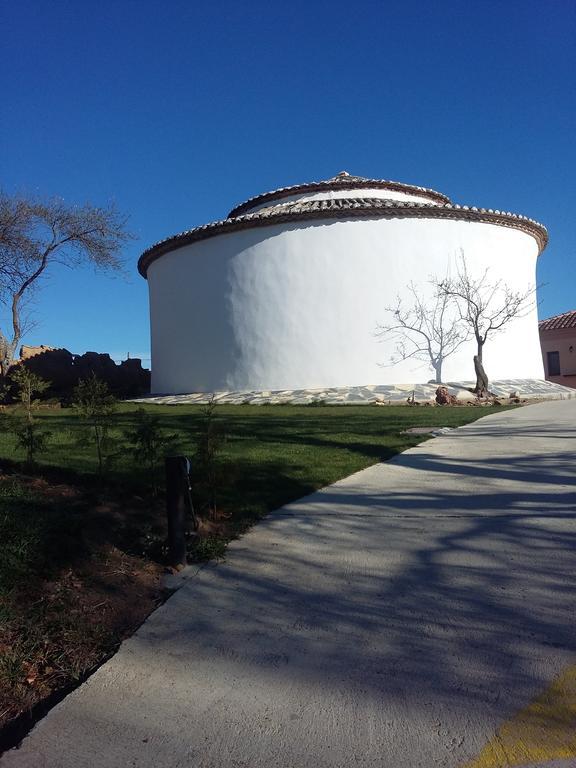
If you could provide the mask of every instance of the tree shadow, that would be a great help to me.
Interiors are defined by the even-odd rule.
[[[559,452],[535,462],[522,455],[465,465],[468,477],[478,484],[476,493],[444,489],[442,482],[420,491],[416,486],[367,492],[352,478],[283,508],[262,521],[249,535],[232,544],[227,562],[207,567],[203,576],[173,597],[135,639],[136,656],[160,649],[175,675],[188,664],[212,680],[240,679],[247,690],[263,677],[279,693],[291,685],[313,697],[324,690],[328,703],[334,696],[371,702],[383,712],[422,720],[431,730],[424,738],[449,743],[448,734],[436,735],[432,722],[441,715],[463,725],[484,707],[499,719],[531,698],[555,668],[576,651],[574,628],[575,502],[571,456]],[[399,458],[407,471],[459,472],[460,462],[421,452]],[[483,485],[486,477],[526,486],[506,491]],[[472,740],[461,754],[470,754],[480,744]],[[378,466],[369,471],[384,473],[387,467]],[[200,689],[210,699],[210,689]]]
[[[153,722],[182,722],[182,700],[186,700],[186,738],[169,741],[183,761],[191,742],[202,758],[204,734],[217,732],[222,766],[246,759],[236,735],[244,731],[275,746],[279,765],[289,744],[287,760],[308,749],[323,765],[351,764],[354,753],[385,765],[408,765],[410,738],[417,739],[420,755],[442,754],[445,765],[458,765],[479,751],[494,725],[528,702],[576,653],[575,513],[573,428],[561,426],[549,432],[551,451],[521,450],[522,440],[543,432],[526,426],[516,430],[518,450],[506,457],[479,450],[480,459],[468,460],[453,446],[445,452],[440,442],[398,457],[288,505],[265,518],[249,534],[231,544],[226,562],[209,565],[152,616],[130,643],[129,650],[102,670],[104,683],[127,669],[130,695],[109,693],[116,726],[121,721],[134,740],[148,739]],[[85,697],[61,712],[83,730],[96,716]],[[282,463],[255,471],[243,466],[246,482],[267,483],[273,499],[274,477],[282,474]],[[486,439],[485,447],[504,434],[500,427],[470,426],[465,433]],[[320,757],[314,734],[320,722],[330,736]],[[134,712],[133,696],[146,696],[146,714]],[[149,697],[168,680],[169,696]],[[266,718],[271,728],[263,735],[259,729]],[[293,492],[307,492],[304,483]],[[337,759],[330,750],[342,749]]]

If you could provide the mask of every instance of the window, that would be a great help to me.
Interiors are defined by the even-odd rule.
[[[560,376],[560,360],[558,351],[553,351],[551,352],[547,352],[547,360],[548,376]]]

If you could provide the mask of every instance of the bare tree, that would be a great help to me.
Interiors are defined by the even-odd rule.
[[[450,356],[466,341],[471,337],[471,331],[465,323],[461,321],[453,300],[446,294],[438,294],[427,304],[419,293],[414,284],[410,283],[406,288],[413,298],[407,307],[399,296],[396,306],[384,308],[392,317],[390,324],[378,326],[377,335],[394,339],[396,343],[396,354],[390,359],[393,365],[409,359],[420,360],[429,364],[434,371],[436,383],[442,383],[442,367],[445,360]],[[437,286],[439,280],[433,279],[431,284]]]
[[[13,364],[16,350],[27,328],[23,310],[26,301],[37,287],[51,264],[58,263],[73,267],[87,262],[100,269],[117,271],[121,266],[119,255],[121,244],[132,237],[126,230],[126,221],[113,206],[97,207],[88,204],[80,207],[70,207],[60,200],[39,201],[24,197],[12,197],[0,191],[0,310],[3,306],[9,315],[6,321],[0,320],[0,380],[4,378]]]
[[[438,293],[440,297],[445,297],[456,301],[461,319],[467,326],[476,342],[476,354],[473,358],[476,376],[475,393],[479,398],[488,395],[488,379],[483,366],[483,349],[488,338],[500,332],[514,320],[525,316],[534,308],[536,286],[530,286],[524,291],[516,292],[501,280],[490,282],[487,268],[480,277],[475,278],[470,275],[463,251],[461,251],[456,277],[446,279],[438,283]]]

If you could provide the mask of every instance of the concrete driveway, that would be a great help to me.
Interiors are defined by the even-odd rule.
[[[40,722],[20,748],[3,755],[2,768],[164,767],[195,768],[406,767],[576,766],[576,514],[575,510],[576,400],[540,404],[493,415],[428,442],[277,511],[231,547],[225,563],[205,567],[152,616],[109,662]]]

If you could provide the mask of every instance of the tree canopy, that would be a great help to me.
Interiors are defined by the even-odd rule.
[[[133,237],[126,229],[126,218],[119,213],[113,205],[99,207],[87,204],[75,208],[58,199],[43,201],[23,196],[12,196],[0,191],[0,378],[5,377],[13,363],[16,350],[28,326],[28,319],[23,314],[25,303],[39,285],[41,279],[52,264],[58,263],[73,267],[88,263],[101,270],[120,270],[122,263],[120,255],[122,244]]]
[[[463,251],[461,251],[456,276],[438,282],[438,295],[455,301],[459,311],[460,320],[467,325],[476,342],[476,354],[473,359],[476,376],[475,392],[479,397],[488,394],[488,378],[483,366],[483,350],[488,338],[503,331],[512,321],[525,316],[534,308],[536,287],[528,285],[523,291],[515,291],[501,279],[491,281],[488,269],[475,276],[470,273]]]
[[[396,306],[384,308],[390,318],[389,322],[378,326],[377,335],[381,337],[390,338],[396,342],[396,351],[390,361],[392,365],[411,359],[419,360],[428,363],[435,373],[435,383],[442,383],[442,369],[444,361],[453,354],[470,338],[471,332],[458,316],[454,303],[447,295],[440,295],[437,291],[438,281],[434,279],[430,281],[436,290],[436,296],[425,299],[414,284],[410,283],[406,289],[406,296],[410,297],[407,303],[398,297]]]

